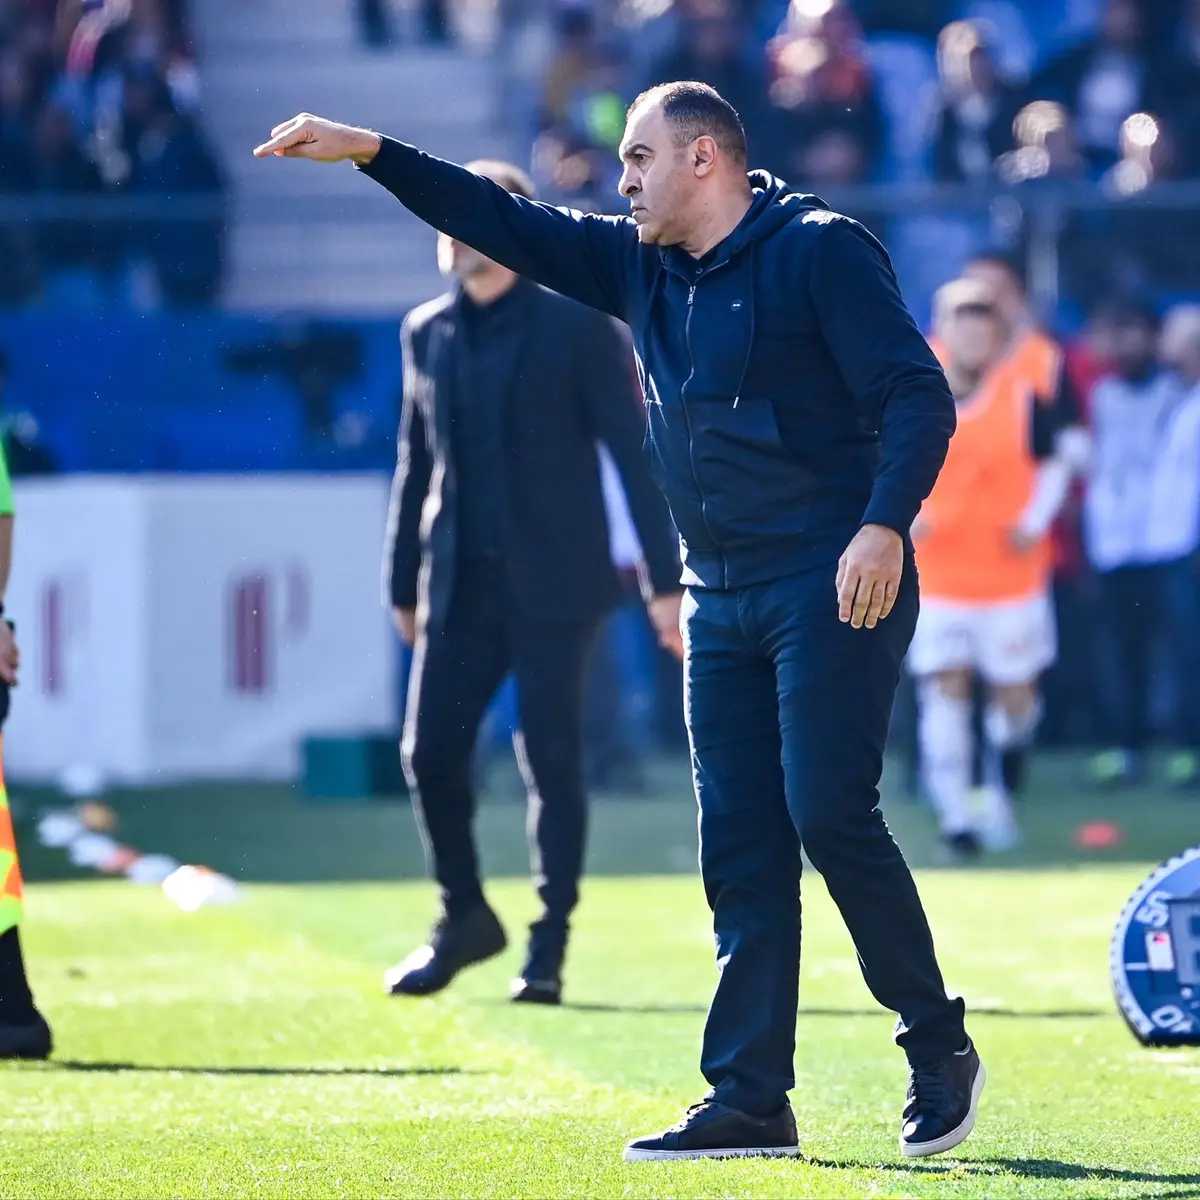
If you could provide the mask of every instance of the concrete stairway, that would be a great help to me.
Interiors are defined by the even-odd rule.
[[[377,185],[343,164],[332,166],[282,160],[257,161],[249,153],[277,123],[303,110],[390,132],[455,161],[510,150],[493,130],[494,93],[491,64],[482,51],[429,49],[413,44],[376,52],[359,45],[351,0],[198,0],[192,7],[201,61],[204,118],[209,135],[224,159],[234,192],[226,307],[241,311],[392,314],[436,293],[442,286],[434,260],[433,234],[409,215]]]

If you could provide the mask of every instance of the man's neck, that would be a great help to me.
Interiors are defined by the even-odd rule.
[[[507,294],[518,282],[519,276],[505,268],[497,268],[461,279],[463,290],[473,303],[480,307],[487,307]]]
[[[716,206],[702,216],[694,233],[681,243],[681,248],[696,259],[702,257],[726,238],[738,227],[753,203],[753,192],[747,191],[730,196],[726,202]]]

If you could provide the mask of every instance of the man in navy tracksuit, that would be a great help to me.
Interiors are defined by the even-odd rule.
[[[679,83],[652,88],[631,106],[621,150],[630,218],[583,215],[516,198],[492,182],[378,134],[303,114],[277,127],[255,154],[354,162],[425,221],[517,272],[630,324],[650,413],[646,453],[682,536],[687,717],[700,815],[702,877],[714,918],[720,977],[705,1029],[701,1068],[712,1089],[674,1128],[628,1145],[627,1159],[797,1153],[797,1129],[790,1107],[798,991],[801,845],[825,879],[853,937],[867,984],[880,1003],[898,1013],[897,1038],[911,1065],[900,1142],[906,1157],[939,1153],[961,1143],[973,1126],[984,1071],[964,1028],[964,1004],[947,996],[914,880],[878,809],[878,784],[894,691],[917,616],[918,592],[908,531],[942,464],[955,422],[954,403],[940,369],[904,306],[886,252],[864,228],[762,172],[747,173],[745,136],[735,110],[705,84]]]

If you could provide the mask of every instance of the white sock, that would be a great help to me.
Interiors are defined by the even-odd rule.
[[[923,680],[920,687],[919,737],[925,784],[938,817],[943,834],[949,836],[971,831],[973,824],[968,804],[970,790],[973,746],[970,702],[945,696],[934,680]]]
[[[1042,714],[1041,702],[1039,698],[1028,713],[1015,718],[996,702],[989,703],[984,714],[984,731],[988,749],[988,780],[982,791],[982,809],[979,819],[979,830],[986,847],[992,850],[1011,849],[1019,840],[1019,833],[1011,798],[1004,784],[1000,765],[1004,752],[1031,744]]]

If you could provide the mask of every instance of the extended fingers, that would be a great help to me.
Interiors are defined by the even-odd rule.
[[[305,117],[299,116],[273,128],[271,139],[256,148],[254,154],[259,157],[265,157],[274,154],[284,154],[289,149],[308,140],[307,131],[304,127]]]

